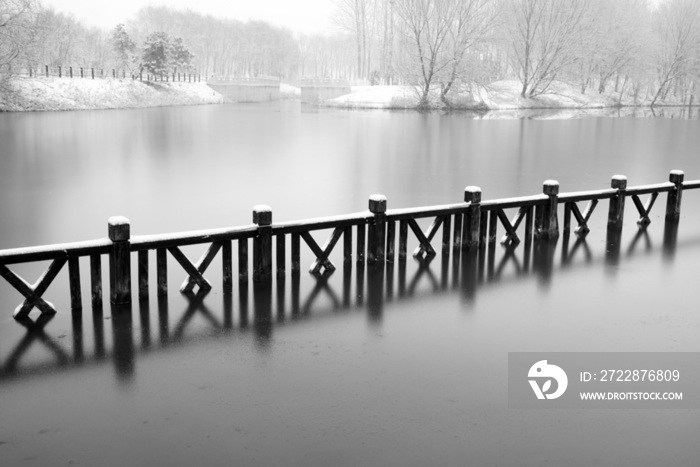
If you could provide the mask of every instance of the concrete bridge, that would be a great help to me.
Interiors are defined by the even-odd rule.
[[[280,85],[281,81],[279,77],[215,77],[207,81],[208,86],[224,96],[230,102],[266,102],[281,99]],[[301,90],[301,102],[306,103],[316,103],[350,93],[350,86],[347,81],[321,78],[303,78],[299,83]]]
[[[247,78],[225,77],[208,79],[207,85],[222,95],[230,102],[266,102],[280,99],[280,78],[272,77],[259,77]]]

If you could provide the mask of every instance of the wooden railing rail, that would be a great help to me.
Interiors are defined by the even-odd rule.
[[[273,224],[271,207],[262,204],[253,208],[253,224],[243,227],[202,230],[162,235],[131,236],[129,220],[123,217],[109,218],[107,239],[47,246],[0,250],[0,275],[26,298],[15,311],[14,317],[26,317],[35,306],[43,313],[56,313],[54,306],[41,297],[64,265],[68,263],[71,309],[82,309],[79,262],[80,257],[90,257],[92,305],[96,307],[102,304],[101,255],[109,255],[110,301],[114,304],[128,304],[132,300],[131,271],[132,252],[137,254],[139,300],[147,299],[149,294],[149,251],[155,251],[156,261],[157,295],[167,295],[167,253],[185,270],[186,278],[179,290],[184,293],[192,292],[196,286],[205,292],[213,287],[204,274],[220,251],[224,293],[230,293],[233,285],[233,242],[237,242],[238,281],[245,284],[249,279],[249,250],[248,239],[252,239],[252,275],[254,281],[270,280],[274,271],[279,277],[288,273],[287,257],[293,274],[300,273],[301,245],[305,244],[315,257],[309,272],[333,271],[335,267],[330,257],[335,247],[343,240],[343,263],[351,263],[355,249],[355,262],[372,264],[407,260],[409,230],[418,243],[412,256],[424,258],[438,254],[433,243],[438,235],[442,254],[465,248],[481,248],[495,244],[500,224],[504,233],[500,242],[508,247],[516,247],[521,241],[520,234],[528,245],[533,238],[548,239],[570,234],[572,228],[581,239],[589,232],[588,222],[601,200],[609,200],[607,229],[622,229],[626,199],[631,198],[639,216],[637,223],[643,228],[651,222],[649,215],[660,193],[667,193],[665,220],[678,222],[683,190],[700,188],[700,181],[685,182],[683,172],[675,170],[670,173],[669,182],[628,188],[626,176],[613,176],[610,189],[559,194],[559,183],[553,180],[545,181],[541,195],[483,201],[480,187],[467,186],[462,203],[423,207],[387,210],[387,199],[382,195],[370,195],[367,211],[347,215]],[[6,265],[51,259],[51,264],[35,284],[29,284]],[[196,244],[209,244],[208,249],[193,263],[180,248]],[[332,231],[322,246],[310,233],[322,230]],[[564,204],[563,229],[559,227],[558,204]],[[433,218],[425,231],[419,226],[418,220]],[[506,214],[507,209],[518,209],[512,217]],[[578,202],[588,202],[582,212]],[[287,253],[287,235],[291,252]],[[646,203],[640,199],[648,194]]]

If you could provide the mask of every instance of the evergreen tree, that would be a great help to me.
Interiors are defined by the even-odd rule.
[[[189,69],[194,56],[185,46],[182,38],[178,37],[172,41],[170,52],[171,65],[177,70],[185,71]]]
[[[114,50],[117,56],[117,59],[123,68],[131,68],[130,65],[135,64],[136,60],[135,54],[136,48],[136,44],[131,39],[127,32],[126,32],[124,24],[120,24],[116,26],[112,35],[112,42]]]
[[[149,72],[158,75],[162,73],[168,73],[171,63],[171,48],[170,39],[166,33],[162,32],[156,32],[151,34],[145,39],[144,44],[142,58],[142,66]]]

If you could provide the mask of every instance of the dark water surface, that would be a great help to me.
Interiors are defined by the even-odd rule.
[[[0,465],[31,465],[454,466],[587,466],[696,465],[700,455],[698,410],[514,410],[507,407],[507,353],[517,351],[700,351],[700,294],[696,273],[700,264],[700,190],[685,192],[679,230],[663,225],[665,195],[659,196],[647,231],[637,230],[635,205],[629,200],[621,239],[610,238],[605,229],[607,202],[598,205],[586,241],[570,238],[509,252],[499,245],[479,256],[440,253],[429,262],[410,259],[382,270],[342,266],[337,251],[332,258],[339,268],[331,275],[278,279],[266,286],[235,286],[233,295],[222,294],[219,267],[206,271],[215,288],[207,296],[183,296],[176,291],[184,273],[170,261],[170,296],[119,309],[92,310],[88,298],[89,280],[83,276],[83,314],[71,313],[64,271],[44,295],[61,311],[53,317],[16,322],[10,317],[21,296],[2,280],[0,291]],[[687,179],[700,179],[700,121],[663,118],[586,118],[567,120],[475,120],[467,116],[373,111],[301,110],[293,101],[269,106],[212,106],[137,110],[0,115],[0,249],[104,237],[108,216],[127,215],[135,235],[249,224],[253,204],[271,204],[275,222],[362,211],[371,193],[385,193],[390,208],[459,202],[465,185],[481,185],[485,199],[537,194],[545,179],[558,179],[562,192],[606,188],[613,174],[626,174],[630,186],[666,181],[671,169],[684,169]],[[12,267],[32,283],[43,270],[34,264]],[[203,247],[184,249],[195,260]],[[303,265],[311,262],[311,253],[303,250]]]

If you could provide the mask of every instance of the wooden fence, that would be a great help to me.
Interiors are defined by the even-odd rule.
[[[273,275],[300,274],[301,240],[315,256],[310,272],[331,271],[336,268],[329,258],[336,245],[343,239],[343,261],[373,264],[407,260],[409,229],[417,242],[412,256],[424,258],[438,254],[432,243],[441,229],[441,252],[448,255],[451,250],[482,248],[496,243],[499,223],[504,232],[500,242],[513,249],[521,242],[519,232],[528,246],[534,239],[551,239],[574,232],[583,239],[589,230],[588,223],[600,201],[608,199],[607,228],[621,232],[626,198],[631,198],[639,215],[638,224],[643,228],[650,223],[649,215],[659,194],[667,193],[665,215],[667,221],[678,222],[683,190],[700,188],[700,181],[684,181],[683,171],[673,170],[668,182],[629,188],[625,176],[613,176],[610,189],[560,194],[558,181],[544,181],[543,193],[535,196],[482,201],[480,188],[472,186],[465,188],[464,202],[447,205],[389,210],[384,195],[370,196],[368,211],[347,215],[273,224],[269,206],[259,205],[253,208],[253,224],[248,226],[159,235],[131,236],[129,220],[123,217],[111,217],[108,222],[108,237],[100,240],[36,247],[0,250],[0,275],[26,298],[13,314],[17,318],[26,317],[34,307],[45,313],[56,313],[54,306],[43,299],[42,295],[67,262],[72,310],[82,309],[79,258],[90,257],[91,296],[93,307],[102,306],[102,255],[109,256],[110,303],[117,305],[130,303],[132,299],[131,254],[136,253],[138,264],[137,288],[140,301],[149,296],[149,251],[156,251],[156,290],[159,297],[167,294],[168,253],[188,275],[179,290],[184,293],[192,292],[195,287],[206,292],[213,287],[203,274],[221,251],[224,293],[231,293],[233,285],[233,246],[237,247],[238,281],[244,283],[249,280],[249,247],[252,240],[252,280],[269,281]],[[36,283],[32,286],[6,265],[47,260],[52,262]],[[208,243],[206,252],[194,263],[181,251],[182,246]],[[321,247],[310,233],[330,229],[330,235]],[[424,232],[417,223],[417,219],[432,219],[430,226]],[[564,205],[563,229],[559,228],[558,207]],[[518,209],[512,220],[504,212],[508,209]],[[582,213],[579,202],[588,202]],[[640,199],[648,194],[646,203]],[[291,251],[287,255],[287,242]]]
[[[20,76],[35,77],[81,78],[86,79],[128,79],[144,81],[181,82],[201,82],[201,74],[197,72],[193,73],[189,72],[151,73],[141,71],[137,73],[122,69],[120,70],[115,68],[109,69],[91,67],[55,66],[43,65],[45,66],[31,66],[19,68],[8,69],[8,71]]]

